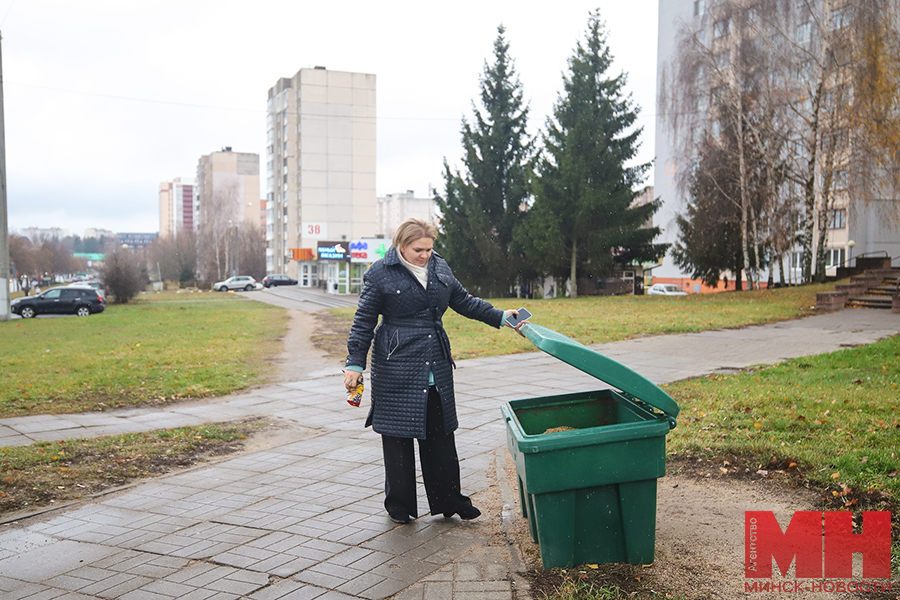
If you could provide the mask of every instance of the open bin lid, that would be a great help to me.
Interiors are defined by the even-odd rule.
[[[652,382],[624,365],[605,356],[564,335],[550,329],[527,322],[519,330],[539,349],[611,385],[616,388],[641,400],[665,413],[674,420],[680,411],[678,404],[664,391]]]

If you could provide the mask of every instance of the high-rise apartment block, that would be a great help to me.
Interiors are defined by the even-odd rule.
[[[99,239],[104,237],[111,238],[115,236],[115,233],[110,230],[105,229],[101,228],[88,228],[84,230],[84,238],[94,238]]]
[[[160,222],[159,229],[160,237],[174,237],[183,231],[194,231],[194,188],[193,181],[189,180],[183,182],[180,178],[175,178],[171,181],[160,183],[159,196]]]
[[[350,279],[358,280],[362,267],[349,263],[349,247],[354,239],[373,238],[376,230],[375,168],[376,164],[376,78],[373,74],[331,71],[318,67],[301,69],[293,77],[280,79],[267,93],[266,208],[267,272],[286,273],[298,279],[301,285],[312,286],[328,281],[330,291],[349,288]],[[347,254],[347,261],[334,257]]]
[[[813,224],[809,234],[814,246],[821,242],[826,257],[825,276],[833,276],[841,266],[853,265],[856,257],[900,257],[900,231],[891,218],[884,218],[884,208],[895,211],[896,199],[867,201],[846,184],[855,149],[847,109],[853,96],[852,78],[847,75],[846,40],[852,39],[866,21],[853,17],[860,3],[844,1],[808,0],[768,5],[752,0],[668,0],[658,4],[658,91],[671,97],[675,88],[684,84],[676,70],[680,50],[690,38],[693,49],[701,49],[704,62],[693,72],[692,81],[697,86],[696,103],[690,110],[680,106],[668,109],[683,121],[695,114],[698,127],[683,127],[675,134],[663,106],[657,112],[655,148],[656,160],[654,190],[664,203],[653,220],[663,231],[663,242],[678,242],[677,216],[687,211],[686,193],[679,181],[696,168],[682,148],[708,130],[713,138],[721,136],[724,122],[733,123],[738,99],[754,97],[748,90],[761,89],[759,104],[772,109],[788,106],[775,117],[754,115],[758,122],[778,124],[767,139],[780,141],[787,150],[769,156],[779,174],[786,164],[812,165],[811,169],[788,178],[797,187],[781,195],[803,198],[803,185],[813,186],[816,206],[810,215],[801,207],[793,219]],[[800,282],[802,274],[802,248],[796,243],[779,270],[779,256],[770,267],[788,282]],[[670,253],[653,272],[654,282],[687,284],[690,277],[675,264]],[[744,83],[748,66],[759,64],[768,70],[764,84]],[[760,135],[752,124],[742,140]],[[799,224],[796,232],[788,232],[789,239],[796,239],[801,232]],[[728,119],[721,107],[730,100]],[[700,291],[700,281],[691,281],[694,290]],[[764,268],[761,277],[764,282],[768,274]],[[753,123],[752,117],[739,122]]]
[[[434,223],[435,217],[435,203],[432,190],[429,186],[428,197],[422,198],[416,198],[413,189],[402,193],[388,194],[383,197],[378,197],[376,217],[377,221],[376,233],[390,240],[399,225],[408,218],[413,217]]]
[[[259,227],[261,210],[259,171],[259,154],[235,152],[230,147],[226,147],[221,151],[202,156],[198,162],[196,182],[196,212],[194,216],[194,228],[196,232],[214,223],[238,226],[242,224]]]

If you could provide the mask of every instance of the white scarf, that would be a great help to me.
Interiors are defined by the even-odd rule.
[[[425,289],[427,289],[428,275],[428,263],[422,267],[414,265],[405,260],[401,253],[398,250],[397,254],[401,262],[415,277],[423,287]]]

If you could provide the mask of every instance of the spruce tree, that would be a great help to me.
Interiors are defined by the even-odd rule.
[[[436,198],[443,216],[442,233],[438,240],[438,249],[451,265],[457,277],[468,287],[480,295],[505,296],[516,283],[519,263],[510,251],[514,230],[527,195],[528,163],[532,146],[526,134],[527,110],[523,100],[522,87],[509,54],[509,46],[504,37],[505,29],[501,24],[494,45],[494,62],[489,66],[486,61],[480,84],[481,110],[473,104],[473,123],[463,120],[461,135],[464,152],[462,172],[453,172],[445,162],[445,196]]]
[[[660,205],[658,200],[639,206],[631,206],[649,168],[649,163],[625,166],[636,156],[641,128],[632,129],[637,117],[637,109],[632,107],[631,97],[625,93],[626,75],[610,77],[607,73],[612,61],[599,11],[591,12],[585,44],[578,43],[564,79],[564,93],[559,96],[543,137],[544,151],[538,165],[534,205],[517,236],[530,261],[546,273],[571,282],[570,296],[577,297],[579,277],[605,277],[617,266],[656,260],[666,252],[667,244],[652,244],[660,229],[645,226]]]

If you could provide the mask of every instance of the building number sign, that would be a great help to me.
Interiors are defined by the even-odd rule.
[[[327,222],[304,222],[301,229],[304,238],[308,239],[321,240],[327,239]]]

